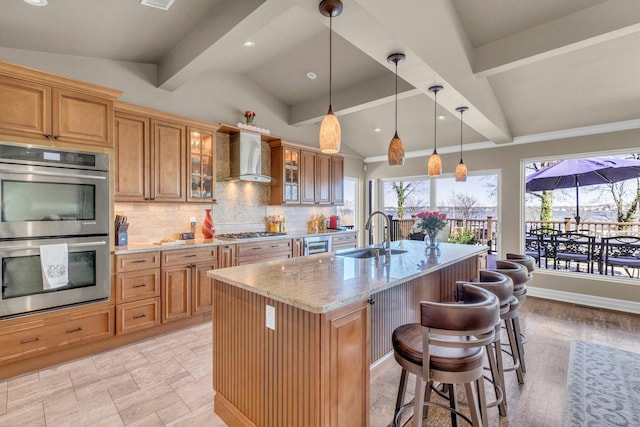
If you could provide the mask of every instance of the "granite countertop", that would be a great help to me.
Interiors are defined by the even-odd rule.
[[[295,232],[284,235],[243,239],[226,239],[220,238],[187,240],[185,244],[174,244],[162,245],[151,242],[131,243],[126,246],[117,246],[112,253],[115,255],[120,255],[145,252],[186,249],[243,243],[260,242],[270,240],[279,240],[322,235],[345,234],[357,233],[357,230],[338,230],[333,229],[315,233]]]
[[[487,251],[487,247],[443,243],[438,250],[425,251],[425,242],[404,240],[392,242],[391,248],[405,250],[405,253],[391,255],[391,262],[389,266],[385,265],[383,255],[377,263],[375,258],[360,259],[340,256],[340,254],[364,248],[342,250],[335,253],[320,254],[209,271],[208,276],[241,288],[314,313],[327,313],[347,305],[367,298],[371,295],[465,259]]]

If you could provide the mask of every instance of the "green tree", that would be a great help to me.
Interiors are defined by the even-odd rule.
[[[391,184],[393,189],[396,193],[397,199],[397,215],[398,219],[403,219],[404,215],[404,205],[407,198],[415,189],[412,182],[407,183],[406,185],[401,181],[397,182],[392,182]]]
[[[540,192],[529,192],[527,193],[539,199],[541,203],[540,218],[539,218],[543,223],[547,223],[553,221],[553,211],[552,190],[545,190]],[[539,163],[533,163],[527,166],[528,168],[533,170],[538,171],[550,166],[556,162],[541,162]]]

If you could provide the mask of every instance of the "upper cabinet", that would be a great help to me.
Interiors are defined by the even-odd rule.
[[[215,195],[215,148],[214,141],[215,129],[201,122],[192,121],[157,111],[122,103],[116,105],[115,122],[115,202],[153,201],[158,202],[213,202]]]
[[[342,157],[326,155],[304,146],[278,140],[269,142],[271,150],[271,195],[270,204],[274,205],[289,204],[315,204],[336,205],[343,204],[343,169],[344,161]]]
[[[189,150],[189,156],[187,165],[188,169],[187,175],[189,182],[189,189],[187,193],[187,201],[210,201],[215,200],[215,140],[215,134],[210,130],[201,129],[190,127],[187,130]]]
[[[120,96],[121,92],[10,64],[0,62],[0,130],[0,134],[32,138],[42,140],[51,140],[108,147],[113,147],[114,101]]]

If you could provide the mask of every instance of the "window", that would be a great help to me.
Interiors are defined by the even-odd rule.
[[[338,207],[338,213],[341,218],[341,226],[354,226],[356,229],[357,221],[357,205],[358,197],[357,199],[358,191],[357,180],[353,178],[344,177],[344,202],[343,206]]]

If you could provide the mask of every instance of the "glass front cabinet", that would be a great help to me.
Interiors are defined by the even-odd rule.
[[[187,193],[187,197],[188,201],[200,202],[211,201],[215,201],[215,147],[214,142],[215,133],[209,130],[189,128],[188,134],[189,142],[189,160],[188,165],[189,189]]]

